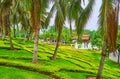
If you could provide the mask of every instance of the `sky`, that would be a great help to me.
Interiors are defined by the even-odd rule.
[[[95,0],[95,4],[94,5],[93,10],[89,19],[86,25],[86,28],[85,29],[93,30],[97,30],[98,26],[98,18],[100,9],[102,2],[102,0]]]
[[[94,4],[92,12],[90,17],[87,23],[86,24],[85,29],[92,30],[97,30],[98,26],[98,17],[100,8],[102,1],[103,0],[95,0],[95,4]],[[50,22],[50,25],[54,25],[54,21],[55,13]],[[69,27],[69,23],[68,20],[67,20],[64,25]],[[50,10],[50,9],[52,5],[53,4],[50,4],[48,10]],[[72,26],[74,29],[74,23],[73,21]],[[85,0],[86,4],[88,1],[89,0]],[[85,5],[82,6],[85,7]]]

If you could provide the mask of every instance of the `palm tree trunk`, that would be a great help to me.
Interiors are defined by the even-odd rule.
[[[14,49],[11,36],[10,27],[9,25],[8,30],[8,36],[10,45],[10,49],[13,50]]]
[[[4,40],[5,36],[3,29],[3,28],[2,26],[1,31],[2,40]]]
[[[2,15],[0,13],[0,36],[2,36]]]
[[[16,32],[15,25],[13,26],[14,34],[14,38],[16,38]]]
[[[96,79],[100,79],[101,77],[104,65],[105,56],[103,55],[102,54],[100,64],[98,72],[97,77]]]
[[[62,29],[61,29],[58,34],[56,46],[53,56],[50,58],[53,60],[55,60],[57,55],[58,47],[59,47],[60,39],[62,31]]]
[[[35,35],[34,46],[34,50],[32,63],[35,63],[36,65],[37,61],[37,57],[38,47],[39,35],[39,30],[36,30]]]
[[[4,14],[2,14],[2,29],[1,27],[2,33],[2,40],[4,40],[5,36],[4,29],[5,25],[5,21]]]
[[[26,42],[27,40],[27,33],[28,32],[24,31],[24,38],[23,42]]]
[[[120,52],[118,50],[118,66],[120,63]]]
[[[10,45],[10,49],[13,50],[14,49],[11,36],[10,25],[9,14],[9,12],[7,16],[6,14],[6,22],[8,29],[8,36]]]
[[[101,56],[102,54],[99,67],[97,77],[96,79],[100,79],[101,77],[104,66],[104,60],[105,62],[106,53],[107,43],[108,42],[104,41],[102,51],[102,52]]]
[[[21,37],[21,34],[19,25],[17,23],[17,31],[18,37]]]
[[[31,13],[32,15],[32,17],[31,17],[34,29],[35,34],[34,47],[33,56],[32,63],[37,64],[37,58],[38,48],[39,34],[40,26],[40,22],[39,9],[40,7],[39,0],[31,0],[33,1],[33,5]]]
[[[71,19],[70,21],[70,33],[72,37],[72,30]]]

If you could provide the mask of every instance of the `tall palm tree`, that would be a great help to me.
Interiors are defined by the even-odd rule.
[[[56,12],[55,21],[54,20],[55,24],[55,28],[57,29],[58,33],[57,41],[54,53],[52,57],[50,58],[53,60],[55,60],[57,55],[57,51],[59,46],[61,36],[62,30],[66,17],[67,6],[69,1],[70,0],[54,0],[54,3],[48,16],[48,18],[46,24],[47,25],[51,17],[54,13],[55,12]]]
[[[79,38],[79,37],[81,33],[84,28],[85,25],[88,20],[92,10],[92,8],[94,4],[94,0],[89,0],[89,3],[88,4],[84,9],[81,4],[82,4],[82,2],[85,4],[84,0],[71,0],[69,4],[68,11],[68,18],[70,25],[70,33],[72,33],[71,29],[72,31],[71,23],[73,19],[75,22],[75,26],[78,36],[78,40]]]
[[[6,34],[4,32],[4,28],[3,28],[5,24],[4,17],[4,13],[2,11],[0,14],[1,20],[1,24],[0,29],[1,27],[1,37],[3,41],[5,36],[4,34]]]
[[[17,20],[16,15],[17,17],[16,12],[16,11],[15,7],[17,6],[15,6],[17,2],[14,1],[16,0],[12,0],[12,17],[11,15],[12,19],[13,29],[14,34],[14,38],[16,38],[16,36],[15,32],[16,34],[15,23],[18,23],[16,22]]]
[[[32,5],[32,1],[31,0],[27,0],[27,1],[19,0],[19,2],[17,1],[17,3],[16,4],[18,5],[16,6],[15,18],[13,17],[13,23],[15,18],[17,18],[16,22],[17,22],[17,26],[19,22],[21,24],[21,28],[20,31],[22,31],[24,33],[24,43],[27,40],[27,35],[29,35],[28,33],[30,32],[30,28],[31,28],[31,23],[30,23],[30,10]],[[26,4],[27,2],[28,4]],[[29,37],[31,37],[29,36]],[[29,3],[28,2],[29,2]],[[17,3],[18,3],[18,4]],[[19,27],[18,27],[19,28]]]
[[[33,58],[32,62],[35,63],[37,63],[37,58],[38,46],[39,36],[39,32],[41,27],[40,24],[41,26],[41,21],[40,20],[42,15],[45,15],[43,14],[45,11],[45,9],[48,5],[49,0],[32,0],[33,3],[31,13],[31,17],[34,30],[35,34],[34,47]]]
[[[31,10],[32,14],[31,12],[32,16],[31,14],[32,18],[31,16],[32,20],[32,21],[35,33],[34,47],[33,58],[32,63],[36,63],[35,64],[37,63],[37,59],[38,45],[39,35],[40,23],[40,19],[39,12],[40,4],[38,0],[32,0],[33,3],[32,8],[32,12]]]
[[[72,21],[74,20],[76,24],[77,22],[75,21],[78,21],[78,17],[79,18],[81,13],[83,10],[83,9],[80,3],[81,3],[80,0],[71,0],[68,5],[67,14],[67,16],[69,21],[70,27],[69,25],[70,29],[70,33],[72,36]]]
[[[108,52],[115,52],[116,50],[116,42],[117,38],[118,26],[118,21],[119,7],[119,0],[102,0],[102,4],[101,9],[99,20],[99,28],[101,31],[102,35],[104,39],[101,57],[100,65],[98,70],[97,79],[100,79],[102,74],[102,71],[104,66],[104,62],[106,55],[106,53],[108,48]]]
[[[1,2],[0,5],[0,13],[2,14],[2,18],[3,26],[2,24],[3,27],[1,28],[5,28],[5,30],[7,29],[8,34],[7,32],[8,35],[10,46],[11,49],[14,49],[12,42],[11,34],[10,25],[11,27],[10,18],[11,12],[12,0],[2,0],[4,1],[0,1]],[[6,33],[6,32],[5,32],[5,33]]]
[[[32,37],[33,33],[35,36],[34,40],[34,44],[33,57],[32,62],[36,64],[37,63],[37,59],[38,47],[39,36],[39,32],[42,27],[45,27],[43,25],[45,24],[43,22],[45,21],[42,19],[46,17],[42,17],[46,14],[46,9],[48,5],[48,2],[52,0],[20,0],[20,6],[23,7],[24,11],[23,10],[24,14],[26,14],[26,11],[28,13],[27,16],[31,17],[30,18],[31,23],[28,23],[30,27],[29,26],[29,31]],[[26,24],[29,20],[25,22],[25,21],[22,20],[21,22]],[[26,17],[26,15],[22,15],[24,16],[22,17]],[[27,29],[25,27],[22,28]],[[26,20],[28,19],[23,19]],[[21,7],[20,9],[22,9]]]
[[[95,0],[89,0],[89,1],[86,7],[83,9],[78,17],[77,19],[76,17],[76,29],[78,36],[79,37],[85,26],[85,25],[87,22],[91,14],[93,6],[95,2]]]
[[[63,27],[64,21],[65,23],[66,16],[66,12],[67,6],[65,6],[69,3],[68,2],[67,0],[56,0],[56,3],[55,1],[57,11],[56,12],[55,23],[55,27],[58,31],[58,34],[56,46],[53,56],[50,58],[53,60],[57,59],[56,58],[59,45],[59,44],[61,40],[61,35]]]
[[[68,16],[69,21],[70,19],[70,25],[72,20],[72,19],[76,21],[76,28],[79,36],[81,30],[83,30],[80,28],[84,28],[83,27],[87,21],[88,16],[89,17],[92,7],[93,3],[94,5],[94,0],[90,0],[88,6],[84,9],[86,10],[82,10],[82,8],[80,4],[81,2],[81,0],[55,0],[52,8],[51,9],[51,10],[48,17],[49,19],[47,21],[51,20],[50,19],[50,18],[55,11],[56,11],[55,23],[55,27],[58,31],[58,34],[56,46],[53,56],[51,58],[52,60],[56,59],[58,47],[59,47],[60,40],[62,31],[63,25],[65,21],[67,16]],[[83,20],[82,22],[82,18],[84,18]],[[67,12],[70,14],[65,13]]]
[[[2,18],[1,20],[2,17],[0,13],[0,37],[2,33],[2,27],[1,29],[2,23]]]

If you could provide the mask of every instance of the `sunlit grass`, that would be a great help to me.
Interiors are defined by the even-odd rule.
[[[39,64],[36,65],[31,63],[32,59],[33,47],[32,47],[34,42],[32,41],[28,41],[24,43],[22,42],[21,44],[22,39],[17,38],[17,40],[14,39],[13,41],[14,47],[16,47],[20,49],[21,50],[9,50],[4,48],[0,48],[0,64],[1,64],[8,67],[10,66],[14,67],[18,69],[22,68],[26,70],[24,71],[28,70],[32,72],[37,72],[35,71],[41,72],[45,72],[53,75],[58,77],[62,79],[86,79],[86,77],[91,76],[96,76],[99,65],[100,57],[101,56],[100,51],[86,50],[78,50],[73,48],[69,46],[60,46],[59,50],[58,51],[57,59],[55,60],[50,60],[50,57],[53,55],[55,46],[53,45],[48,45],[44,43],[39,43],[38,52],[38,60]],[[105,65],[103,73],[103,77],[107,79],[119,79],[120,77],[119,75],[120,71],[120,67],[116,65],[116,63],[106,58],[105,63]],[[8,47],[9,44],[7,38],[4,43],[2,40],[2,44],[6,47]],[[7,71],[6,73],[7,79],[9,79],[8,77],[11,75],[7,75]],[[20,77],[20,79],[24,78],[24,75]],[[41,79],[45,79],[47,78],[43,76],[43,78]],[[11,70],[14,68],[10,68]],[[26,79],[30,79],[28,78],[26,78],[25,76]],[[37,77],[36,74],[35,76]],[[15,75],[17,75],[16,73]],[[45,75],[47,75],[46,73]]]

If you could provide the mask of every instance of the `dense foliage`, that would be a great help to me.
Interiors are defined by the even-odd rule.
[[[40,35],[40,39],[45,39],[43,40],[50,39],[51,40],[55,39],[56,40],[58,34],[57,31],[54,27],[55,26],[50,26],[46,31],[41,34]],[[69,32],[69,31],[68,27],[64,27],[62,31],[61,39],[65,41],[67,43],[69,43],[70,42],[72,38]]]

